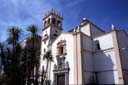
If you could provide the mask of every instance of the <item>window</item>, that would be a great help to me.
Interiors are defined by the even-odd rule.
[[[52,36],[52,39],[54,39],[56,38]]]
[[[54,34],[55,37],[57,37],[57,34]]]
[[[96,49],[99,50],[101,49],[100,44],[98,40],[95,41],[96,45]]]
[[[50,17],[48,20],[48,24],[50,24]]]
[[[57,26],[61,27],[61,21],[57,21]]]
[[[60,49],[60,54],[63,54],[64,53],[63,48],[63,46],[61,46]]]
[[[47,35],[48,34],[43,35],[46,37]]]
[[[44,22],[44,27],[46,27],[47,23],[47,21]]]
[[[44,44],[46,44],[46,40],[44,40]]]
[[[55,18],[52,18],[52,24],[55,24],[56,22]]]
[[[61,40],[61,41],[57,43],[57,56],[64,55],[66,55],[67,54],[66,49],[66,40]]]
[[[57,33],[59,31],[56,30],[55,32]]]
[[[44,49],[44,53],[46,51],[45,47]]]

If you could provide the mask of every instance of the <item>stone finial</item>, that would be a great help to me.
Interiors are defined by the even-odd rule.
[[[84,20],[86,20],[85,16],[83,19]]]
[[[115,27],[113,23],[111,26],[112,31],[113,30],[115,30]]]
[[[76,29],[74,27],[73,32],[76,32]]]
[[[83,18],[83,19],[80,24],[81,25],[83,25],[87,19],[88,18]]]
[[[77,27],[77,32],[80,32],[80,26]]]

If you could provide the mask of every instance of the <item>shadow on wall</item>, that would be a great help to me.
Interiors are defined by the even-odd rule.
[[[103,52],[96,52],[98,53],[94,53],[94,73],[95,77],[93,78],[95,78],[95,82],[99,84],[115,84],[116,82],[114,72],[114,63],[112,59],[113,58],[115,57],[109,54],[111,53],[104,54],[106,53]]]

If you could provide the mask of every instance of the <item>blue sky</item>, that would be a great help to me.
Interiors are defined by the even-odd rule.
[[[113,23],[116,27],[118,29],[126,29],[124,30],[128,31],[128,0],[0,0],[0,32],[1,38],[0,36],[0,41],[4,41],[7,37],[7,32],[8,28],[12,26],[16,26],[20,27],[23,31],[21,32],[23,33],[21,37],[22,39],[28,35],[25,30],[28,26],[32,24],[36,24],[39,28],[39,33],[41,36],[42,30],[42,20],[43,16],[47,11],[52,9],[52,8],[59,11],[63,14],[64,18],[63,25],[64,31],[67,31],[76,26],[80,24],[81,20],[85,17],[101,28],[105,31],[110,31],[111,29],[111,24]]]

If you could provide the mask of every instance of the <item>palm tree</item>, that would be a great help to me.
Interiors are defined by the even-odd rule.
[[[45,70],[44,75],[46,75],[48,70],[49,63],[54,60],[53,59],[53,58],[51,54],[51,50],[48,50],[43,56],[43,60],[46,60],[46,64],[47,62],[46,67],[46,72]],[[47,82],[47,76],[44,77],[46,77],[45,79]]]
[[[7,39],[8,45],[9,43],[11,47],[12,45],[12,50],[11,48],[7,48],[7,53],[10,59],[8,59],[12,62],[8,62],[10,63],[6,66],[6,70],[8,77],[12,78],[13,81],[11,81],[15,84],[19,84],[17,83],[21,82],[21,75],[18,74],[22,74],[21,73],[20,69],[21,70],[19,66],[20,66],[19,60],[21,51],[20,47],[21,48],[19,43],[19,39],[20,37],[21,31],[18,27],[14,26],[13,25],[10,29],[9,27],[8,33],[9,31],[9,37]]]
[[[7,31],[9,32],[9,36],[7,40],[8,44],[11,44],[13,47],[13,52],[14,54],[14,49],[19,40],[20,35],[21,31],[18,27],[14,26],[13,26]]]
[[[27,30],[28,32],[30,32],[30,37],[28,38],[27,42],[30,45],[30,49],[29,49],[31,52],[30,51],[31,59],[30,59],[31,60],[30,63],[31,63],[30,72],[32,71],[33,79],[34,79],[34,76],[36,76],[34,75],[34,67],[36,66],[37,67],[39,66],[39,57],[36,55],[38,51],[38,49],[35,48],[36,47],[36,41],[38,39],[38,34],[37,33],[38,32],[38,27],[35,25],[34,24],[30,25]],[[32,70],[33,70],[33,71]]]
[[[37,39],[38,34],[37,36],[38,28],[37,26],[33,24],[34,25],[30,25],[27,30],[29,32],[30,32],[29,42],[32,42],[32,48],[36,47],[35,46],[35,42]]]

